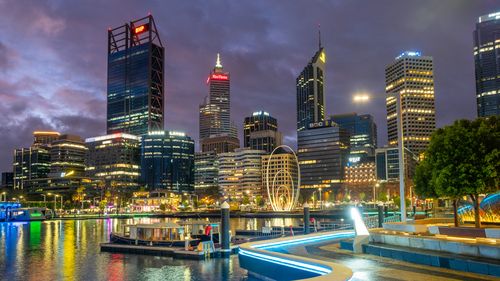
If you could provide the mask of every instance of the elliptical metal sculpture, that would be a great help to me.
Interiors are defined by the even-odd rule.
[[[275,211],[289,211],[293,210],[298,200],[300,192],[300,168],[297,156],[293,149],[286,145],[280,145],[273,150],[269,157],[265,173],[267,191],[269,200],[274,212]],[[297,185],[295,186],[293,177],[291,173],[287,170],[283,169],[277,171],[272,178],[272,184],[270,185],[269,169],[271,161],[275,152],[281,148],[285,148],[291,151],[295,159],[295,162],[297,166]],[[283,185],[276,186],[276,179],[280,174],[284,174],[285,176],[289,178],[291,185]]]

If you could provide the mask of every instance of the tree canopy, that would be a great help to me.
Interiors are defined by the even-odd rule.
[[[436,130],[432,135],[429,146],[424,154],[424,159],[418,164],[414,180],[416,193],[425,197],[447,197],[455,200],[463,196],[470,196],[475,204],[476,213],[478,213],[478,195],[498,191],[500,181],[500,119],[493,117],[486,118],[479,118],[473,121],[467,120],[458,120],[452,125]],[[477,215],[476,222],[477,227],[479,222]]]

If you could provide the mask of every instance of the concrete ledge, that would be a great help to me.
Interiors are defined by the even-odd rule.
[[[370,235],[370,243],[379,243],[391,245],[395,245],[405,247],[411,247],[421,249],[447,252],[457,254],[488,258],[493,258],[500,259],[500,245],[491,242],[486,239],[485,241],[478,241],[471,239],[460,239],[455,240],[451,237],[441,236],[441,238],[428,237],[405,235],[397,235],[372,232]]]
[[[500,263],[498,259],[484,260],[469,257],[436,252],[437,251],[416,250],[405,248],[400,249],[383,245],[375,244],[363,245],[364,253],[384,257],[395,259],[407,262],[456,270],[468,272],[495,276],[500,278]]]
[[[428,226],[424,224],[411,224],[399,222],[395,222],[391,223],[383,223],[383,228],[387,230],[402,232],[419,233],[424,233],[428,231]]]
[[[288,246],[308,243],[327,242],[325,241],[354,237],[354,232],[350,231],[335,231],[331,232],[323,232],[291,237],[287,237],[263,241],[246,243],[241,245],[239,252],[240,266],[248,270],[250,275],[257,276],[261,279],[268,280],[292,280],[305,279],[313,281],[342,281],[349,280],[352,276],[352,270],[345,266],[339,264],[276,252],[271,251],[272,247],[278,249]]]

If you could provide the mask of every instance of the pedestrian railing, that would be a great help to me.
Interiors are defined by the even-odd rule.
[[[364,217],[364,222],[367,228],[378,228],[379,226],[379,220],[377,215],[372,216]]]
[[[385,223],[396,222],[401,222],[401,215],[399,214],[395,214],[395,215],[387,217],[385,217],[383,222]]]

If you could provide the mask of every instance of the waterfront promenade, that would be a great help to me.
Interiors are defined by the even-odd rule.
[[[435,267],[420,265],[367,254],[355,254],[351,251],[341,250],[336,242],[329,242],[312,245],[303,245],[291,247],[281,250],[284,252],[294,255],[306,257],[340,264],[352,269],[353,273],[352,281],[360,281],[369,280],[373,281],[378,280],[382,281],[403,280],[411,281],[418,280],[432,281],[433,280],[447,281],[458,280],[480,281],[487,280],[500,280],[500,278],[496,278],[492,276],[482,275],[452,270]]]

